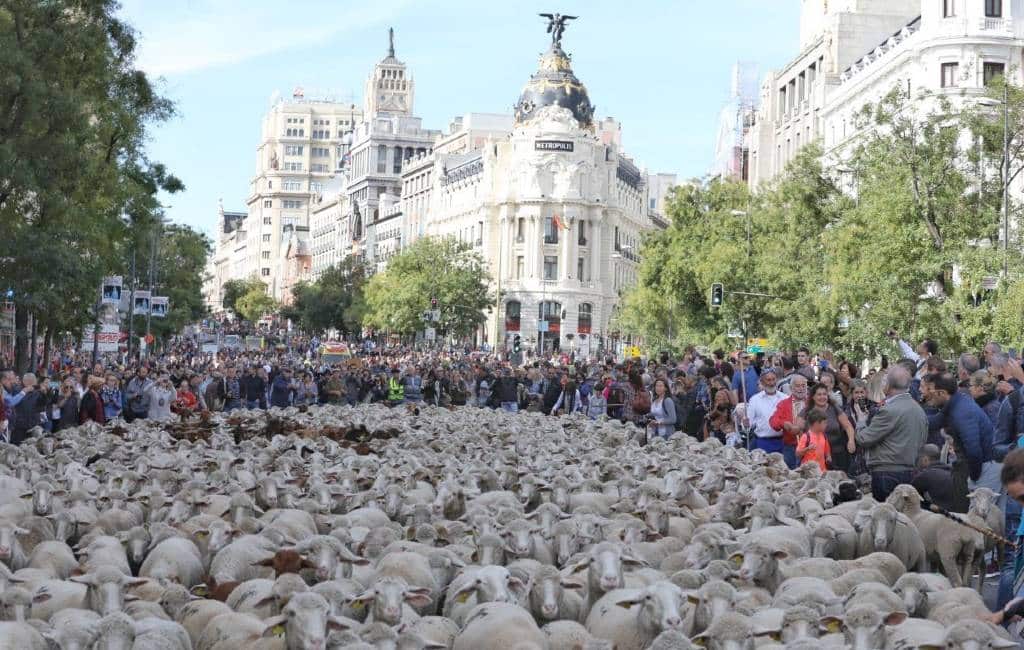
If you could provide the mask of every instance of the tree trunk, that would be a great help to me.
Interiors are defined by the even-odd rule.
[[[28,322],[28,312],[26,307],[22,305],[16,305],[15,320],[15,359],[14,368],[19,375],[26,372],[28,361],[28,334],[27,330]]]
[[[44,346],[42,363],[47,372],[49,372],[50,366],[50,361],[52,344],[53,330],[52,326],[48,326],[45,331],[44,338]]]
[[[38,320],[36,316],[32,315],[30,342],[30,359],[29,368],[30,372],[35,372],[37,368],[37,332]]]

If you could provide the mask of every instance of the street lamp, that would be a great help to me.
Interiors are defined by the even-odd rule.
[[[1003,242],[1003,277],[1007,279],[1008,267],[1009,217],[1008,203],[1009,193],[1009,119],[1008,84],[1004,77],[1002,101],[991,98],[980,98],[977,103],[983,106],[994,107],[1002,105],[1003,111],[1003,125],[1002,192]]]

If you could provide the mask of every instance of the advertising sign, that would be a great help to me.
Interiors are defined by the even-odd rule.
[[[104,279],[102,284],[101,303],[106,304],[118,305],[121,301],[123,282],[122,276],[109,276]]]
[[[144,315],[150,313],[151,303],[151,292],[138,290],[133,293],[134,304],[134,308],[133,310],[135,315]]]
[[[155,296],[151,298],[150,306],[151,310],[151,315],[156,318],[161,318],[166,317],[169,306],[169,298],[166,297]]]

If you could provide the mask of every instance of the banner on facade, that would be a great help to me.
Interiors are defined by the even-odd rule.
[[[122,276],[110,276],[103,279],[101,295],[101,303],[104,304],[118,305],[121,301],[122,295],[123,280]]]
[[[169,298],[167,297],[153,296],[150,303],[151,315],[154,317],[161,318],[166,317],[169,306]]]
[[[151,292],[138,290],[133,292],[133,300],[134,302],[133,311],[135,315],[144,315],[150,313],[151,305]]]

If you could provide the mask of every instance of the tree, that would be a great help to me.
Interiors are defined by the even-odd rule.
[[[222,286],[222,305],[224,309],[238,313],[237,301],[254,287],[264,287],[265,292],[265,284],[254,278],[247,278],[245,279],[234,279],[226,281]]]
[[[181,183],[161,166],[146,159],[144,152],[147,126],[173,115],[173,105],[155,91],[144,73],[134,69],[135,36],[129,27],[116,18],[117,3],[112,0],[56,0],[49,2],[15,0],[0,7],[0,101],[0,219],[4,232],[0,242],[0,274],[14,286],[18,335],[18,368],[24,368],[27,343],[25,328],[29,313],[46,326],[76,328],[92,320],[100,280],[105,274],[121,271],[128,226],[121,218],[151,215],[158,210],[156,192],[181,190]]]
[[[268,295],[266,285],[258,280],[250,281],[246,292],[235,303],[235,311],[244,319],[255,323],[266,314],[275,311],[278,306],[274,298]]]
[[[469,246],[450,238],[421,238],[410,247],[391,259],[385,272],[373,276],[367,284],[365,292],[366,310],[364,325],[401,334],[411,334],[424,328],[423,313],[431,308],[431,298],[437,299],[441,318],[435,326],[454,336],[467,336],[487,320],[484,311],[492,307],[493,299],[488,290],[490,277],[485,269],[482,257]]]
[[[344,335],[357,333],[361,330],[362,320],[366,310],[364,291],[366,280],[365,267],[358,258],[348,257],[339,264],[326,269],[314,283],[299,283],[293,290],[293,303],[282,310],[282,315],[298,322],[302,328],[310,332],[321,333],[329,329],[336,329]]]

